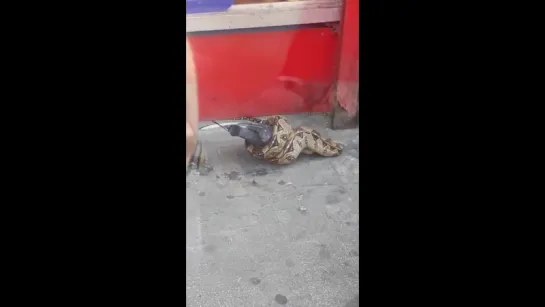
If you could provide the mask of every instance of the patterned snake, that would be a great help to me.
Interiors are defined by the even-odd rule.
[[[272,127],[272,137],[263,145],[259,145],[255,143],[250,143],[247,139],[245,142],[245,148],[253,157],[276,164],[288,164],[294,161],[301,153],[311,155],[315,153],[327,157],[332,157],[340,155],[343,149],[341,144],[330,139],[322,137],[318,131],[304,126],[293,128],[284,116],[276,115],[263,119],[248,117],[244,117],[243,119],[260,124],[264,124]],[[198,140],[196,149],[191,158],[190,165],[187,169],[186,177],[192,168],[200,171],[198,172],[206,171],[206,173],[213,168],[208,164],[202,147],[202,143]]]
[[[277,115],[262,119],[247,117],[243,118],[252,122],[270,125],[273,127],[273,138],[266,145],[262,146],[251,144],[247,141],[245,143],[246,150],[254,157],[276,164],[288,164],[295,160],[301,153],[310,155],[314,153],[328,157],[338,156],[342,153],[343,147],[341,144],[330,139],[323,138],[316,130],[303,126],[293,129],[285,117]]]

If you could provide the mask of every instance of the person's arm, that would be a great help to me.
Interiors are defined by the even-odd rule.
[[[198,95],[197,78],[193,56],[193,53],[189,42],[186,38],[186,89],[187,87],[186,96],[186,168],[195,149],[197,140],[198,122]]]

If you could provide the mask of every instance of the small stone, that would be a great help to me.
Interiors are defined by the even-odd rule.
[[[260,279],[256,277],[252,277],[251,279],[250,277],[250,282],[255,285],[258,285],[261,281]]]
[[[232,195],[228,195],[227,197],[228,199],[232,199],[235,197]]]
[[[228,175],[228,173],[223,174],[230,180],[239,180],[241,179],[240,174],[239,172],[235,171],[231,171]]]
[[[205,196],[205,192],[203,191],[202,191],[197,194],[200,196]]]
[[[252,185],[256,186],[259,184],[254,180],[252,180]]]
[[[256,175],[260,176],[264,176],[268,174],[268,171],[264,168],[256,170]]]
[[[274,300],[279,304],[283,305],[287,304],[288,300],[287,300],[286,296],[279,294],[276,295]]]
[[[281,185],[285,185],[287,183],[283,180],[281,180],[277,182],[279,183],[277,184]]]
[[[210,165],[205,165],[200,168],[199,168],[198,172],[200,176],[206,176],[212,172],[213,171],[213,167]]]

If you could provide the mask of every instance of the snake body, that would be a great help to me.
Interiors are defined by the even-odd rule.
[[[245,146],[247,151],[256,158],[268,161],[277,164],[288,164],[295,160],[301,153],[310,155],[315,153],[327,157],[331,157],[340,155],[343,148],[341,144],[330,139],[323,138],[318,131],[304,126],[298,127],[294,129],[283,116],[277,115],[262,119],[247,117],[243,118],[250,121],[260,123],[267,124],[273,127],[273,137],[269,143],[263,146],[253,145],[246,141]]]

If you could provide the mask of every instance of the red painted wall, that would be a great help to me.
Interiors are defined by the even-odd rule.
[[[316,112],[325,112],[332,109],[329,100],[337,69],[335,65],[338,49],[338,36],[331,27],[319,26],[277,30],[271,29],[234,32],[222,32],[188,35],[193,49],[199,84],[200,120],[237,118],[243,116],[259,116],[283,113]]]

